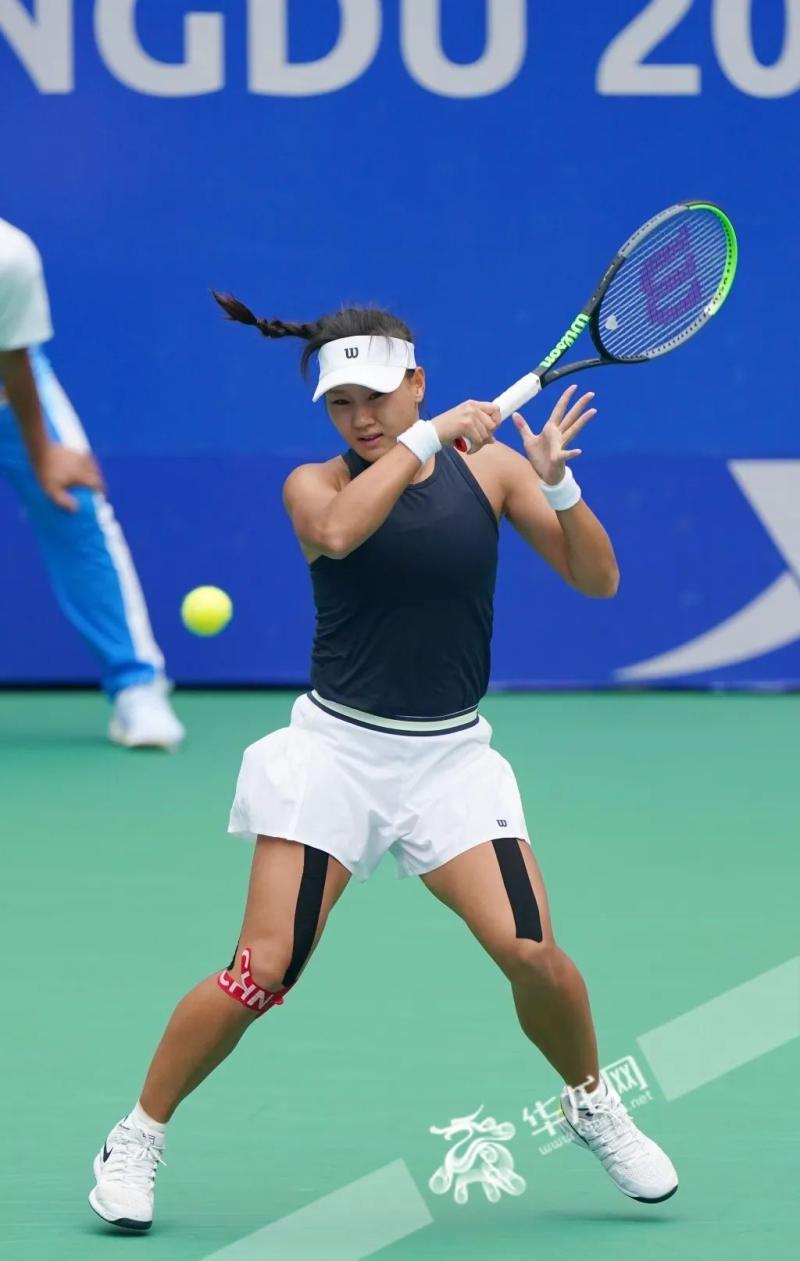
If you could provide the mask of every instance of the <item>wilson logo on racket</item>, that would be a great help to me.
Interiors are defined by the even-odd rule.
[[[648,257],[641,267],[640,274],[641,287],[646,298],[649,318],[655,324],[670,325],[702,302],[702,289],[698,278],[696,261],[691,249],[691,242],[688,227],[684,226],[671,241]],[[675,294],[675,301],[670,304],[667,300]]]
[[[345,357],[349,359],[355,359],[359,354],[359,349],[356,347],[346,347],[345,350]]]
[[[589,322],[590,317],[582,313],[575,320],[556,346],[545,359],[540,366],[544,368],[548,367],[564,353],[576,340]]]

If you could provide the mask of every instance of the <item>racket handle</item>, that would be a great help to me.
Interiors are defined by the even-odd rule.
[[[499,407],[501,412],[501,419],[504,420],[528,402],[539,393],[542,387],[541,379],[533,372],[527,374],[493,400],[495,406]]]
[[[522,407],[540,392],[542,385],[541,380],[536,373],[528,373],[493,400],[494,405],[500,408],[501,420],[505,420],[515,411]],[[462,437],[453,442],[453,446],[463,454],[469,453],[472,449],[472,445],[468,438]]]

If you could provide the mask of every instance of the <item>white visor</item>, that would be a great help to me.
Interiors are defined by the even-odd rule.
[[[319,352],[319,379],[313,398],[314,402],[333,388],[344,385],[360,385],[382,393],[391,393],[400,386],[406,371],[416,367],[414,345],[406,340],[375,334],[336,339],[322,346]]]

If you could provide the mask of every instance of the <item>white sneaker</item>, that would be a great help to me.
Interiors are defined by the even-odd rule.
[[[166,683],[159,678],[148,683],[132,685],[120,691],[114,699],[114,708],[108,731],[110,740],[126,747],[156,747],[172,750],[180,744],[185,735],[185,729],[176,716],[167,698]]]
[[[152,1226],[155,1176],[158,1164],[163,1164],[164,1137],[160,1135],[140,1129],[124,1119],[113,1128],[92,1164],[96,1184],[89,1195],[89,1202],[94,1211],[108,1223],[121,1229],[138,1232],[146,1231]]]
[[[656,1203],[670,1198],[678,1189],[678,1178],[674,1166],[660,1147],[637,1128],[616,1091],[606,1082],[607,1094],[590,1113],[577,1108],[576,1091],[565,1087],[560,1096],[562,1113],[575,1142],[591,1150],[598,1158],[618,1188],[631,1198],[648,1203]]]

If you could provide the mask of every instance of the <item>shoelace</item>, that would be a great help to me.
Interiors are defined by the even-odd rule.
[[[602,1160],[611,1155],[617,1161],[624,1164],[639,1154],[642,1146],[639,1133],[623,1105],[604,1099],[590,1115],[579,1113],[581,1121],[581,1134]]]
[[[155,1137],[143,1131],[129,1131],[129,1136],[118,1129],[114,1135],[113,1148],[103,1168],[102,1179],[114,1182],[119,1182],[149,1190],[153,1183],[158,1164],[166,1165],[159,1149],[155,1144]]]

